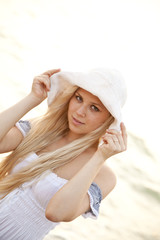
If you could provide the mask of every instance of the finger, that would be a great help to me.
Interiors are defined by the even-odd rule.
[[[50,89],[50,80],[46,78],[44,80],[43,78],[43,83],[45,86],[47,91],[51,90]]]
[[[118,131],[114,129],[110,129],[106,131],[113,136],[113,141],[116,142],[118,141],[120,147],[123,152],[126,148],[125,143],[123,139],[122,132],[120,131]]]
[[[106,132],[113,137],[113,139],[116,143],[116,141],[120,141],[121,143],[122,138],[121,140],[122,135],[121,137],[121,132],[114,129],[107,129]]]
[[[48,75],[50,77],[54,74],[59,72],[61,69],[59,68],[60,69],[55,69],[49,70],[43,73],[44,75]]]
[[[127,147],[127,133],[126,128],[123,122],[122,122],[120,126],[121,126],[122,135],[125,146],[126,149]]]
[[[108,145],[114,150],[119,149],[119,143],[118,139],[114,138],[114,136],[110,134],[108,134],[106,133],[102,138],[104,143],[106,144],[110,144]]]
[[[50,80],[48,76],[44,75],[40,75],[40,76],[35,77],[35,80],[38,84],[38,82],[44,85],[47,91],[51,90],[50,89]]]

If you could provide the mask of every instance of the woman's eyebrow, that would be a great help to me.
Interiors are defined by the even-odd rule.
[[[102,104],[101,103],[89,102],[93,105],[97,105],[102,108],[104,108]],[[83,96],[77,91],[76,92],[83,100]]]
[[[75,93],[77,93],[81,96],[79,92],[78,93],[78,89]]]
[[[81,94],[77,91],[74,93],[77,94],[82,98],[83,98]]]
[[[94,105],[97,105],[101,107],[102,108],[103,107],[102,104],[98,103],[90,102]]]

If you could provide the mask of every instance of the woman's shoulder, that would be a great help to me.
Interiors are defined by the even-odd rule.
[[[104,198],[113,190],[116,185],[117,179],[116,175],[113,171],[108,165],[104,164],[97,175],[95,179],[95,183],[99,186],[102,192],[102,197]]]

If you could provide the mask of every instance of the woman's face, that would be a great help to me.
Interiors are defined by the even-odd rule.
[[[68,116],[69,128],[74,134],[83,135],[88,133],[96,129],[102,125],[108,118],[111,115],[108,111],[99,99],[99,98],[87,91],[83,89],[79,88],[75,93],[71,99],[69,103]]]

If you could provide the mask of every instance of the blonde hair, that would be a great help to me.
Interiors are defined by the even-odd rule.
[[[33,178],[38,178],[44,173],[49,170],[53,171],[55,169],[71,161],[88,148],[97,143],[99,139],[114,120],[114,119],[111,115],[105,123],[95,130],[76,140],[56,150],[51,152],[47,152],[40,154],[37,159],[21,169],[18,172],[10,174],[13,168],[26,157],[29,153],[34,152],[38,152],[42,150],[51,143],[55,142],[66,134],[69,131],[67,118],[68,106],[69,102],[71,98],[77,89],[77,86],[69,86],[64,92],[57,96],[54,102],[50,105],[46,114],[42,117],[31,122],[32,127],[33,126],[28,134],[17,148],[8,156],[0,163],[0,193],[6,195],[19,186],[26,182],[33,180]]]

